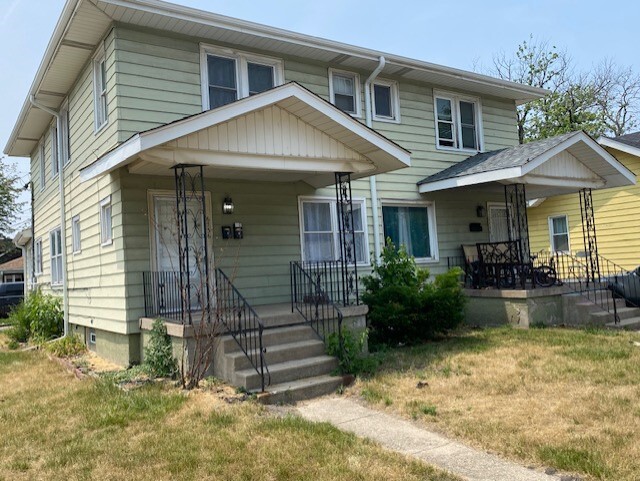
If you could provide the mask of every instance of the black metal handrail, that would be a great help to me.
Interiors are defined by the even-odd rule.
[[[186,295],[181,288],[180,272],[166,271],[143,272],[143,282],[145,309],[145,316],[151,318],[161,318],[166,321],[184,324],[191,324],[191,313],[196,312],[202,314],[202,319],[208,322],[220,321],[232,336],[261,378],[262,392],[271,381],[269,370],[265,357],[266,351],[263,341],[264,324],[255,311],[221,269],[215,269],[213,283],[209,290],[206,285],[201,286],[202,290],[208,290],[211,301],[210,312],[197,298],[185,303]]]
[[[292,312],[297,311],[301,314],[307,324],[309,324],[323,342],[327,345],[330,334],[336,334],[338,337],[340,349],[344,349],[342,330],[343,313],[331,297],[331,293],[324,289],[323,285],[316,281],[317,276],[306,270],[303,263],[298,261],[293,261],[290,265],[292,305]]]
[[[341,260],[334,260],[332,261],[296,261],[313,279],[329,296],[334,303],[345,306],[359,304],[358,289],[349,289],[344,280],[345,263]]]
[[[252,366],[261,377],[261,390],[264,392],[266,386],[271,384],[271,377],[265,357],[266,351],[263,341],[264,324],[255,311],[222,270],[216,268],[214,274],[215,281],[214,304],[217,316],[222,322],[249,360]],[[264,381],[267,376],[269,381]]]

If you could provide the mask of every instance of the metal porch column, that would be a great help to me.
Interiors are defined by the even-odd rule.
[[[337,209],[340,249],[342,291],[343,295],[343,305],[350,305],[352,298],[356,303],[359,297],[358,288],[357,266],[356,243],[350,173],[336,172],[335,177]]]
[[[590,281],[594,283],[600,281],[600,269],[597,245],[596,228],[593,204],[592,193],[591,189],[587,188],[579,190],[580,204],[584,246],[586,258],[585,259],[587,271],[587,288]]]
[[[525,184],[510,184],[504,186],[505,202],[506,206],[509,241],[517,241],[518,245],[518,256],[521,264],[530,262],[530,247],[525,186]]]

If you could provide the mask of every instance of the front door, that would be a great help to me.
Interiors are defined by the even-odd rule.
[[[155,269],[158,273],[158,277],[163,283],[160,287],[164,289],[162,293],[163,303],[168,311],[176,311],[180,309],[181,297],[187,293],[180,293],[180,259],[179,248],[180,242],[186,242],[179,237],[179,227],[176,215],[177,208],[175,195],[163,194],[155,194],[153,198],[153,223],[152,227],[153,251]],[[188,267],[188,277],[184,271],[182,277],[184,284],[189,278],[190,304],[193,309],[201,309],[205,296],[206,289],[205,268],[204,236],[207,231],[202,224],[202,205],[200,199],[192,199],[187,201],[187,220],[189,228],[188,249],[189,262]],[[212,249],[209,249],[208,256],[209,266],[213,265],[212,260]]]
[[[507,207],[503,204],[496,204],[494,205],[488,204],[488,214],[489,234],[490,242],[504,242],[509,241],[509,221],[507,213]],[[512,228],[510,232],[514,232]]]

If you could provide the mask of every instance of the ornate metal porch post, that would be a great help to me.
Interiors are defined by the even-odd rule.
[[[586,256],[585,261],[587,265],[587,287],[590,280],[595,282],[600,280],[600,270],[597,245],[596,228],[591,189],[584,188],[579,191],[583,237],[584,247]]]
[[[174,167],[176,198],[176,218],[178,229],[178,250],[180,269],[180,284],[182,320],[192,325],[192,295],[196,296],[196,305],[200,308],[205,310],[207,320],[210,320],[210,287],[208,230],[204,184],[203,167],[199,165],[180,164]],[[193,266],[196,272],[191,272]]]
[[[510,184],[504,186],[505,200],[506,206],[509,241],[518,241],[518,256],[521,263],[529,262],[530,258],[530,248],[526,199],[525,184]],[[516,239],[511,238],[515,235]]]
[[[336,172],[335,177],[338,222],[339,232],[343,304],[348,306],[352,298],[357,302],[359,296],[358,289],[356,244],[355,229],[354,222],[350,173]]]

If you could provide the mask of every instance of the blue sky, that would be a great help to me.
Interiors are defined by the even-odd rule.
[[[441,64],[471,70],[476,65],[490,65],[493,54],[500,51],[512,52],[531,34],[569,52],[579,70],[588,70],[606,56],[621,65],[631,65],[636,72],[640,72],[638,21],[640,17],[640,2],[631,1],[557,0],[491,0],[425,1],[405,0],[393,2],[350,0],[325,0],[321,2],[302,2],[295,0],[264,2],[252,0],[175,0],[182,4],[234,17]],[[63,6],[64,0],[0,0],[0,86],[2,108],[0,112],[0,146],[4,147]],[[28,180],[27,159],[3,159],[18,164],[19,174],[26,184]],[[28,220],[28,207],[21,215],[21,228]]]

